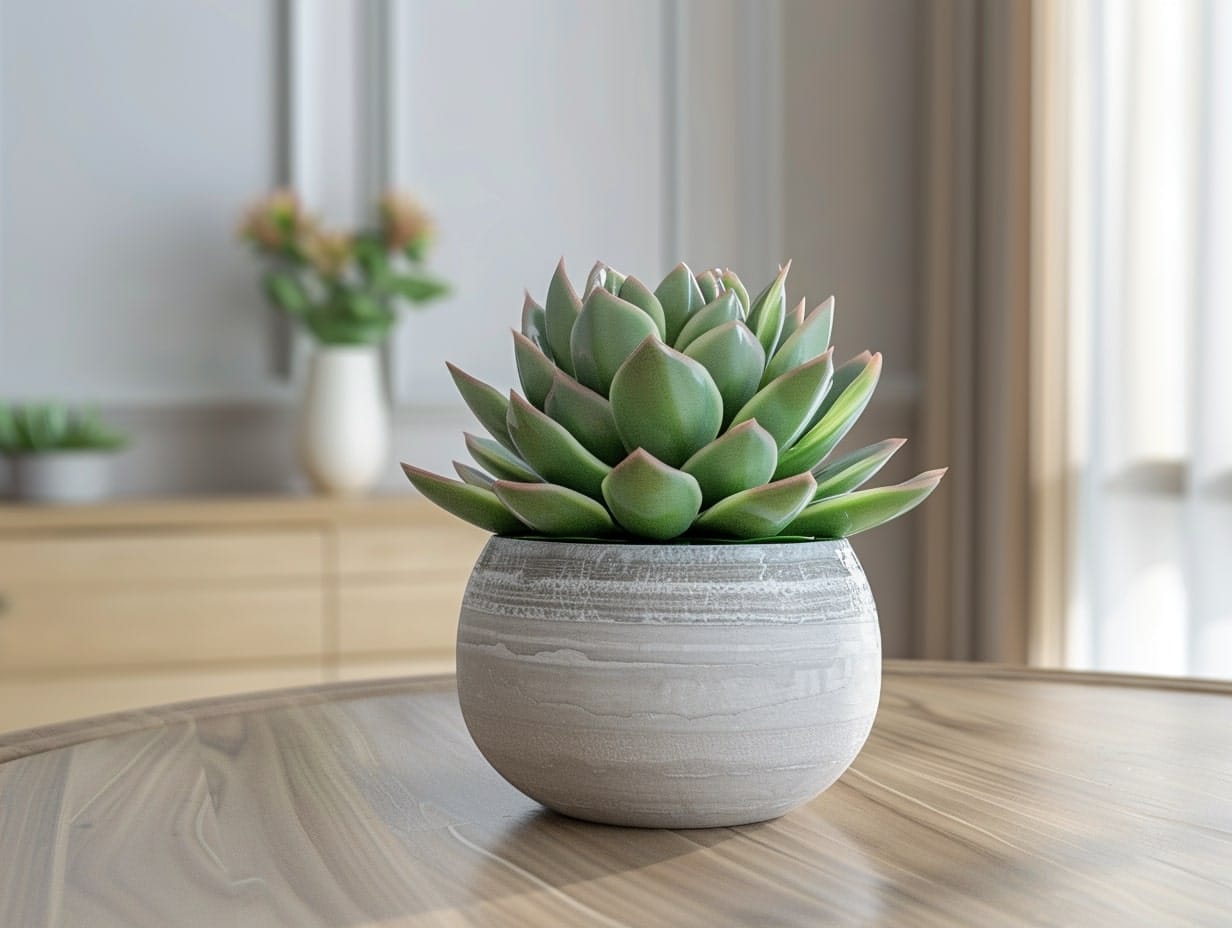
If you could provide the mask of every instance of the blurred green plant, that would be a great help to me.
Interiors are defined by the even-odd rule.
[[[423,265],[434,239],[434,227],[428,215],[410,197],[394,192],[386,193],[379,202],[379,227],[348,233],[325,229],[304,211],[296,194],[286,191],[276,191],[249,209],[239,232],[269,264],[262,280],[265,292],[273,304],[304,325],[319,342],[330,345],[379,344],[387,338],[403,305],[422,306],[449,293],[447,284],[425,272]]]
[[[127,444],[127,438],[103,424],[96,409],[76,410],[59,403],[26,404],[18,406],[0,403],[0,453],[11,455],[44,453],[66,451],[117,451]]]
[[[681,263],[653,291],[637,279],[598,262],[580,298],[560,262],[542,306],[527,295],[513,349],[524,394],[502,393],[449,364],[456,387],[491,438],[466,434],[467,448],[480,469],[455,461],[459,482],[404,463],[408,479],[429,499],[459,517],[494,533],[543,537],[664,541],[672,539],[759,541],[845,537],[875,527],[917,506],[936,488],[945,470],[929,471],[896,486],[860,489],[905,442],[888,439],[829,461],[829,456],[866,408],[880,377],[882,355],[864,352],[835,369],[830,341],[835,302],[832,297],[806,314],[804,299],[790,308],[785,287],[790,264],[753,299],[731,270],[708,270],[696,275]]]

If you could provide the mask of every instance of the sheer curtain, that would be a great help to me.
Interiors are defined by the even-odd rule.
[[[1064,353],[1032,369],[1063,384],[1064,416],[1036,418],[1036,438],[1064,449],[1063,484],[1037,483],[1042,492],[1064,492],[1066,519],[1053,521],[1063,558],[1062,624],[1055,637],[1055,655],[1067,666],[1133,672],[1232,677],[1232,3],[1225,0],[1090,0],[1043,4],[1035,34],[1042,39],[1035,83],[1046,107],[1035,125],[1045,190],[1034,193],[1040,216],[1033,307],[1055,322],[1053,346]]]

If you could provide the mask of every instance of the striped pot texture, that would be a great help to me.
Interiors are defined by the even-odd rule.
[[[872,725],[880,692],[880,638],[874,601],[861,566],[847,540],[739,545],[655,545],[580,543],[493,537],[478,559],[464,596],[457,643],[457,684],[462,713],[475,743],[494,768],[517,789],[555,811],[581,819],[627,826],[682,828],[729,826],[773,819],[816,796],[838,778],[858,754]]]

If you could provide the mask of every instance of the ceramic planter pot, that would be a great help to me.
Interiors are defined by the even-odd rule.
[[[114,452],[107,450],[68,450],[20,454],[9,457],[13,496],[22,501],[52,503],[85,503],[101,501],[109,495],[111,485],[110,468]]]
[[[859,752],[873,723],[880,691],[880,638],[875,607],[863,570],[847,541],[741,545],[637,545],[543,541],[493,537],[476,562],[462,605],[457,646],[457,683],[462,712],[473,739],[488,761],[516,788],[551,809],[581,819],[627,826],[690,828],[745,824],[777,817],[820,793],[838,778]]]
[[[301,448],[305,468],[317,490],[338,495],[359,494],[375,485],[387,465],[390,427],[379,347],[366,345],[350,346],[321,346],[311,358],[301,428]]]

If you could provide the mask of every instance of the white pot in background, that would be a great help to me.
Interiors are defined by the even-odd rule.
[[[110,464],[115,452],[107,450],[66,450],[13,455],[9,458],[12,490],[15,498],[23,501],[53,503],[88,503],[103,500],[110,494]]]
[[[380,477],[387,464],[390,442],[390,425],[379,348],[374,346],[320,346],[311,360],[301,426],[301,452],[305,469],[318,490],[335,494],[357,494],[369,489]]]

